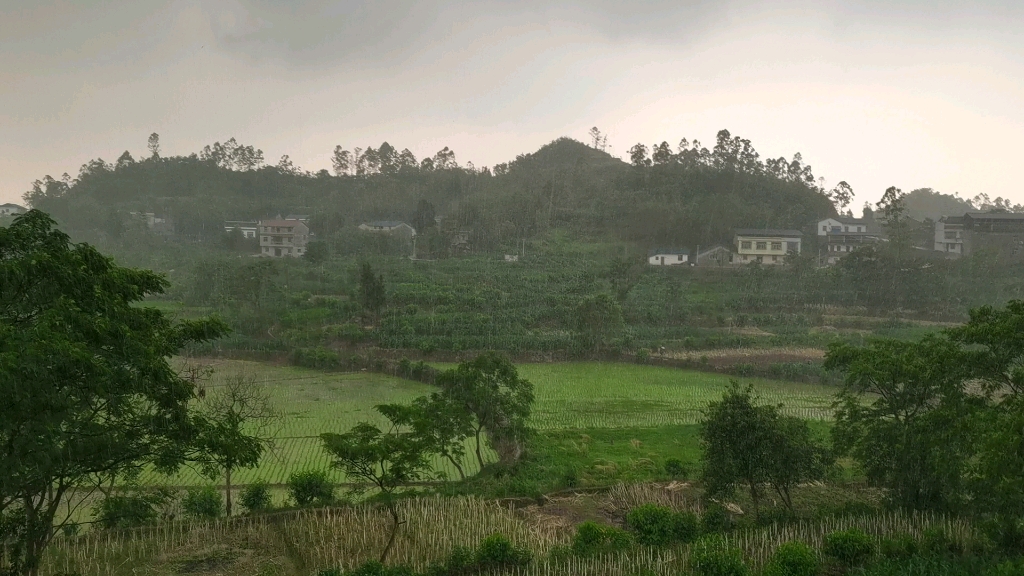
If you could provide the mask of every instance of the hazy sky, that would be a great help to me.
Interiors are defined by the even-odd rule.
[[[329,168],[332,148],[378,146],[384,139],[421,157],[449,145],[461,163],[492,166],[564,135],[584,140],[591,125],[608,133],[612,153],[622,157],[632,144],[697,138],[710,147],[719,128],[751,140],[763,157],[801,153],[828,185],[847,179],[856,192],[855,205],[877,200],[886,186],[929,187],[970,198],[982,192],[1024,203],[1024,190],[1016,173],[1024,147],[1024,3],[1019,0],[960,1],[778,0],[768,2],[652,1],[335,2],[324,0],[84,1],[0,0],[0,202],[17,201],[33,180],[48,174],[77,173],[80,165],[97,156],[111,162],[125,150],[142,156],[149,133],[159,132],[164,155],[186,154],[231,137],[262,149],[270,164],[286,153],[303,169]]]

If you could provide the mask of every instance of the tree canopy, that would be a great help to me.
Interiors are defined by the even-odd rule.
[[[218,320],[195,320],[173,323],[158,310],[137,305],[145,296],[162,292],[168,283],[155,272],[119,267],[88,244],[73,244],[42,211],[31,210],[0,231],[0,398],[0,507],[4,530],[0,537],[13,553],[4,559],[14,574],[35,574],[42,552],[56,528],[69,519],[56,517],[71,489],[97,485],[101,478],[130,473],[149,463],[169,471],[183,462],[200,429],[199,418],[188,409],[195,385],[172,368],[168,359],[187,344],[217,338],[227,331]]]

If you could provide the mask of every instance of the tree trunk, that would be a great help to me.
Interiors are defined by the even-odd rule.
[[[476,442],[475,452],[478,460],[479,465],[481,470],[483,469],[484,465],[481,452],[481,436],[482,426],[477,428],[475,436]]]
[[[392,529],[387,543],[381,555],[379,560],[383,565],[392,548],[399,528],[402,523],[399,518],[397,510],[392,503],[388,503],[387,508],[392,517]]]
[[[463,469],[459,463],[450,455],[445,455],[448,459],[453,465],[457,470],[460,476],[460,479],[465,480],[465,474]]]
[[[232,471],[230,466],[225,467],[225,506],[226,516],[229,517],[232,515],[232,488],[231,473]]]

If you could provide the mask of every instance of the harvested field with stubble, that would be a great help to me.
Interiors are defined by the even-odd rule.
[[[75,538],[59,538],[48,552],[41,576],[71,573],[83,576],[169,576],[175,574],[217,574],[223,576],[309,576],[327,568],[352,568],[377,557],[386,542],[389,518],[385,510],[366,504],[343,508],[295,511],[198,524],[168,523],[127,533],[96,532]],[[638,502],[660,502],[681,509],[693,509],[697,499],[684,488],[666,497],[667,486],[634,485],[620,487],[607,494],[566,496],[539,506],[515,507],[509,504],[472,497],[449,498],[429,497],[403,501],[399,507],[404,523],[388,563],[403,564],[419,569],[441,559],[456,546],[472,547],[494,532],[506,535],[511,542],[531,548],[536,559],[518,574],[539,576],[560,574],[610,576],[633,574],[641,567],[658,576],[686,573],[690,546],[680,545],[659,549],[640,547],[615,556],[555,560],[546,556],[554,546],[569,543],[572,532],[564,522],[551,521],[553,514],[574,510],[601,510],[598,521],[612,523]],[[739,547],[752,567],[760,568],[779,544],[797,539],[819,548],[824,534],[857,526],[877,540],[892,534],[920,535],[927,528],[940,527],[959,542],[974,536],[974,530],[966,523],[935,514],[889,513],[803,521],[793,525],[746,529],[726,536],[730,542]]]

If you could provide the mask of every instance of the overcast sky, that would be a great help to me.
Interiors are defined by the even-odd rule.
[[[187,154],[231,137],[262,149],[269,164],[285,154],[305,170],[329,169],[332,148],[378,146],[383,140],[423,157],[449,145],[460,163],[491,166],[565,135],[584,141],[591,126],[607,132],[612,153],[624,157],[632,144],[697,138],[710,148],[719,129],[750,139],[764,158],[800,152],[829,186],[846,179],[856,191],[855,206],[876,201],[887,186],[928,187],[969,198],[982,192],[1024,203],[1024,189],[1017,174],[1024,149],[1024,2],[923,0],[634,1],[342,2],[323,0],[86,1],[0,0],[0,202],[18,201],[31,182],[47,174],[77,173],[80,165],[97,156],[111,162],[126,149],[137,157],[145,153],[147,135],[159,132],[164,155]]]

